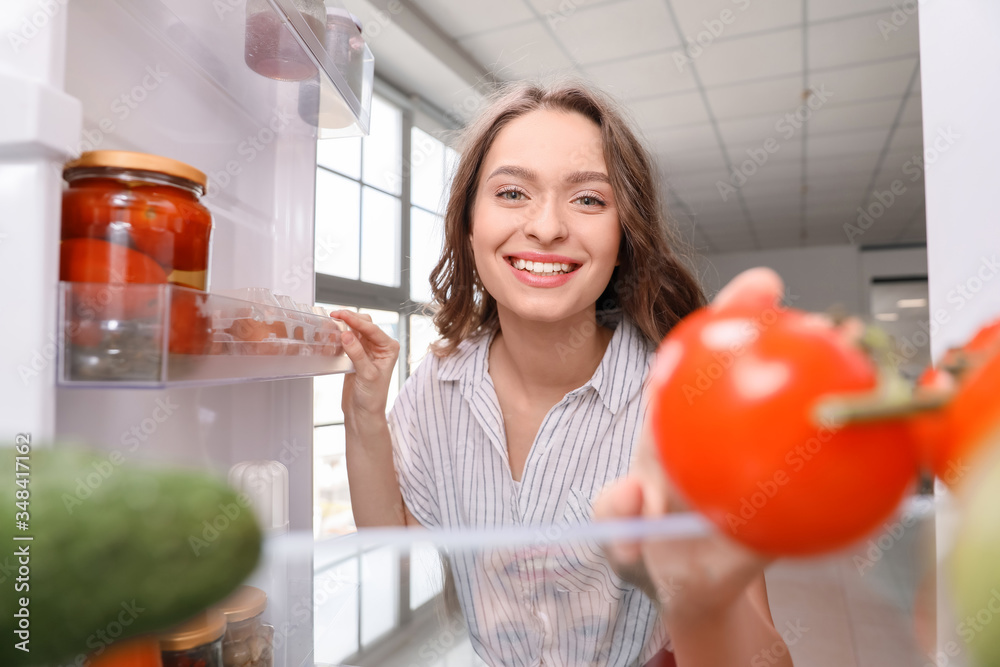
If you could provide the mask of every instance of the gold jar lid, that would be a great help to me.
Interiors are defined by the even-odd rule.
[[[159,635],[161,650],[168,651],[178,651],[187,650],[211,643],[222,638],[225,633],[227,623],[226,617],[222,612],[215,609],[209,609]]]
[[[207,177],[203,172],[183,162],[162,156],[128,151],[105,150],[83,152],[79,158],[64,164],[64,175],[75,169],[98,168],[114,168],[155,172],[188,180],[200,185],[203,189],[207,188]]]
[[[265,592],[255,587],[243,585],[223,601],[213,607],[224,613],[228,623],[240,622],[261,614],[265,610],[267,603],[267,596]]]

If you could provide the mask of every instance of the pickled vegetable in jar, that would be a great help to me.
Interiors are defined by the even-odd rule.
[[[227,616],[227,628],[223,643],[223,659],[225,667],[273,667],[273,627],[262,623],[262,616],[267,604],[267,597],[264,591],[254,587],[243,585],[226,599],[214,606]]]
[[[63,193],[61,240],[94,239],[127,248],[152,260],[162,268],[168,282],[201,290],[207,289],[212,225],[211,213],[200,201],[207,184],[206,174],[182,162],[160,156],[122,151],[89,151],[64,166],[64,176],[69,186]],[[60,280],[121,283],[134,282],[129,267],[138,264],[134,258],[129,265],[115,263],[117,257],[126,258],[127,253],[105,253],[112,263],[95,272],[92,268],[79,266],[70,259],[61,267]],[[104,272],[106,279],[94,278],[82,280],[77,276]]]
[[[159,642],[153,637],[143,636],[115,642],[101,652],[88,657],[89,667],[163,667]]]
[[[222,667],[222,640],[226,630],[226,617],[221,611],[210,609],[175,627],[159,636],[163,667]]]

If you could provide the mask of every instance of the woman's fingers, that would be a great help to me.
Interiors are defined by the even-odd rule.
[[[593,518],[598,521],[637,518],[643,514],[643,500],[642,487],[634,477],[627,477],[615,481],[604,489],[595,500],[593,506]],[[610,561],[616,566],[631,566],[637,563],[641,556],[641,545],[636,542],[615,542],[605,546]]]
[[[372,382],[378,378],[379,372],[377,367],[358,337],[352,331],[342,333],[341,340],[344,350],[350,359],[354,367],[356,374],[365,381]]]
[[[784,285],[779,275],[771,269],[764,267],[758,267],[744,271],[731,280],[717,295],[712,303],[712,307],[720,308],[737,303],[751,303],[755,306],[759,305],[762,310],[777,305],[781,300],[784,293]]]
[[[373,323],[370,315],[356,313],[352,311],[341,310],[331,313],[331,317],[345,322],[350,328],[355,330],[376,345],[384,347],[389,346],[395,341],[377,325]]]

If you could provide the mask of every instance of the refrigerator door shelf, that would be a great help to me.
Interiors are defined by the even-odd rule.
[[[312,376],[350,371],[352,366],[341,345],[340,336],[345,325],[322,314],[288,308],[209,293],[176,285],[113,284],[60,282],[58,385],[66,387],[110,388],[157,388],[215,385]]]
[[[332,127],[324,135],[343,137],[368,134],[374,74],[374,59],[366,44],[362,46],[361,69],[363,76],[352,88],[346,68],[318,37],[291,0],[265,0],[271,14],[267,24],[282,32],[280,43],[301,49],[300,61],[311,64],[312,75],[307,80],[291,81],[268,78],[252,70],[245,61],[249,39],[252,47],[254,34],[246,19],[246,0],[218,0],[214,2],[192,3],[185,0],[96,0],[73,13],[89,23],[113,19],[115,32],[121,36],[130,22],[135,32],[142,35],[139,41],[153,41],[158,45],[145,47],[151,56],[167,48],[217,91],[219,104],[238,107],[242,113],[264,128],[274,124],[274,99],[292,96],[297,99],[303,130],[310,127],[312,132]],[[165,67],[155,72],[154,83],[177,76],[175,70]],[[142,101],[126,100],[115,111],[130,110]],[[327,6],[340,8],[339,0],[327,0]],[[103,31],[112,26],[95,26],[96,30]],[[119,16],[129,17],[123,23]],[[310,111],[314,102],[319,107]]]

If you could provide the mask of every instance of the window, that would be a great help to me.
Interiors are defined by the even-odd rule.
[[[406,363],[396,365],[388,400],[390,408],[404,380],[419,363],[436,336],[431,319],[420,313],[432,298],[428,278],[442,251],[445,196],[457,154],[440,140],[413,125],[411,111],[376,95],[372,104],[371,134],[364,138],[320,140],[317,151],[315,267],[317,304],[332,309],[347,308],[365,313],[401,344],[400,359]],[[357,582],[357,591],[327,627],[317,627],[317,656],[321,651],[325,662],[338,662],[366,651],[404,624],[413,612],[437,596],[441,589],[440,562],[434,549],[415,550],[407,556],[388,549],[378,549],[317,569],[315,583],[330,577]],[[314,531],[317,537],[330,537],[355,531],[346,469],[344,417],[341,408],[344,375],[314,377]],[[327,612],[317,607],[317,622]]]

